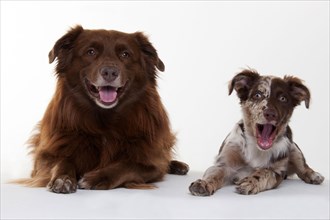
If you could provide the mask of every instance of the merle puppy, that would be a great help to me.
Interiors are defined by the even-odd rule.
[[[309,107],[310,97],[310,93],[308,89],[299,78],[288,76],[282,78],[271,76],[261,76],[256,71],[248,70],[244,70],[233,78],[229,86],[229,95],[235,90],[239,98],[243,114],[243,119],[236,124],[234,128],[223,142],[216,160],[215,164],[206,170],[202,179],[198,179],[190,185],[189,189],[192,194],[198,196],[209,196],[226,184],[233,183],[237,185],[237,192],[241,194],[256,194],[263,191],[277,187],[288,175],[297,174],[304,182],[312,184],[321,184],[325,178],[322,175],[316,172],[308,166],[302,152],[292,140],[292,132],[288,124],[291,116],[295,107],[304,101],[307,109]]]

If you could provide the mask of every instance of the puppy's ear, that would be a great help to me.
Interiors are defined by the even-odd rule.
[[[56,58],[58,59],[58,63],[56,68],[58,73],[65,69],[66,66],[71,62],[71,58],[72,56],[71,51],[73,47],[73,44],[75,40],[83,30],[82,26],[78,25],[76,27],[72,28],[63,36],[58,40],[57,41],[48,55],[49,59],[49,63],[52,63]]]
[[[311,97],[309,89],[304,85],[303,84],[302,80],[299,79],[299,78],[291,76],[285,76],[284,79],[284,81],[288,84],[290,92],[290,95],[292,95],[294,107],[300,104],[302,100],[303,102],[304,100],[306,108],[309,108],[309,105]]]
[[[260,76],[256,71],[246,69],[239,73],[233,78],[229,84],[229,96],[233,92],[234,88],[237,93],[237,96],[241,99],[239,100],[243,101],[247,100],[249,93],[249,91],[253,85]]]
[[[158,56],[156,49],[153,46],[145,35],[141,32],[136,32],[135,35],[135,37],[145,58],[146,65],[152,68],[150,69],[152,72],[156,72],[155,71],[154,67],[157,67],[157,69],[163,72],[165,70],[165,66],[164,64]],[[154,75],[156,74],[154,73],[153,73]]]

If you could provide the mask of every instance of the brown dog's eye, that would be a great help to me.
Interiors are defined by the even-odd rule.
[[[125,58],[131,57],[130,56],[129,52],[125,51],[124,51],[120,53],[120,57]]]
[[[287,98],[283,96],[281,96],[277,99],[281,102],[287,102]]]
[[[91,56],[95,56],[96,54],[96,53],[95,49],[91,48],[87,50],[87,55]]]

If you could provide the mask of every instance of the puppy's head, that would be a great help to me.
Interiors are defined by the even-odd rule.
[[[261,76],[256,71],[248,70],[244,70],[233,78],[229,85],[229,95],[235,90],[236,91],[241,103],[243,114],[243,119],[246,131],[254,137],[255,137],[259,147],[262,150],[269,150],[277,140],[284,135],[289,121],[295,107],[304,101],[307,109],[309,107],[310,97],[310,93],[307,87],[303,85],[301,80],[298,78],[290,76],[286,76],[282,78],[271,76]]]
[[[156,86],[156,68],[164,72],[164,64],[158,57],[156,50],[148,40],[146,36],[140,32],[130,34],[112,30],[89,30],[83,29],[80,25],[70,30],[56,42],[49,54],[49,62],[51,63],[57,58],[56,72],[60,80],[64,80],[66,85],[77,99],[92,102],[98,106],[105,109],[113,108],[123,102],[138,100],[141,93],[143,93],[146,86]]]

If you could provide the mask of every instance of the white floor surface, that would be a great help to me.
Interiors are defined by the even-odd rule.
[[[167,175],[164,181],[157,183],[158,188],[151,190],[131,190],[123,188],[103,191],[85,190],[80,190],[72,194],[57,194],[49,192],[44,188],[29,188],[17,185],[7,184],[1,184],[1,219],[329,219],[329,181],[327,180],[321,185],[313,185],[307,184],[297,179],[286,180],[276,189],[249,196],[237,194],[234,186],[227,186],[219,190],[212,197],[198,197],[190,195],[188,188],[191,182],[201,177],[202,172],[191,172],[186,176]]]

